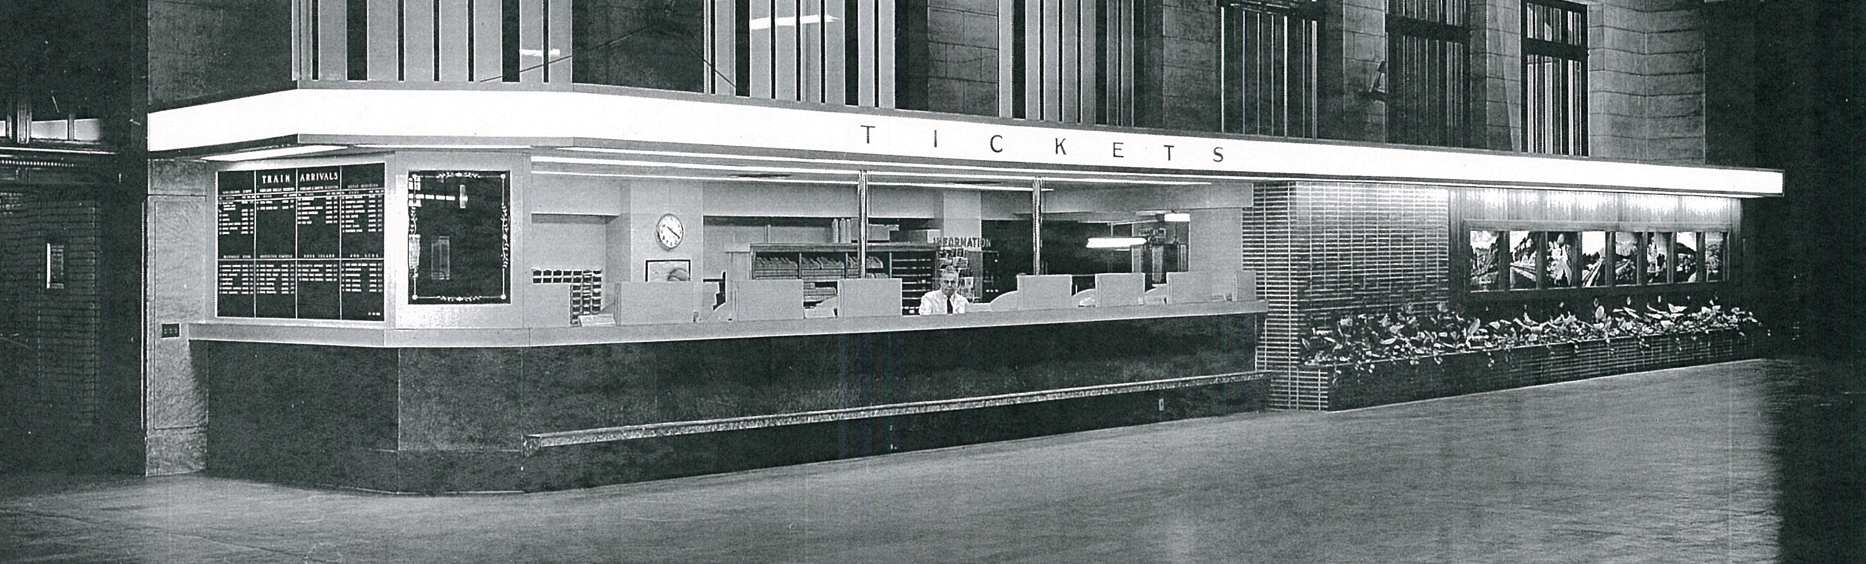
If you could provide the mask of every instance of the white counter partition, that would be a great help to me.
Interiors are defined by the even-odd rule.
[[[1192,271],[1188,272],[1167,272],[1167,295],[1169,303],[1179,304],[1218,301],[1213,299],[1214,289],[1212,281],[1212,273],[1203,271]]]
[[[571,295],[570,286],[566,284],[529,284],[523,287],[524,297],[524,321],[526,327],[567,327],[571,325]]]
[[[1215,300],[1239,300],[1240,280],[1244,273],[1240,270],[1218,270],[1209,272],[1210,280],[1210,288]]]
[[[1232,286],[1234,293],[1232,299],[1234,301],[1253,301],[1257,300],[1257,285],[1256,274],[1254,270],[1242,270],[1237,272],[1236,285]]]
[[[1146,274],[1142,273],[1103,273],[1095,275],[1096,307],[1136,306],[1141,304],[1141,296],[1144,291]]]
[[[742,280],[733,283],[730,298],[735,304],[733,319],[737,321],[782,320],[804,319],[804,286],[806,282],[801,280]]]
[[[863,317],[900,316],[902,309],[902,280],[898,278],[865,278],[838,280],[837,317]]]
[[[610,285],[609,311],[615,315],[616,323],[622,325],[677,323],[689,323],[694,321],[700,305],[696,297],[702,292],[703,284],[698,282],[621,282]]]
[[[1065,274],[1055,275],[1017,275],[1017,292],[1016,309],[1023,310],[1064,309],[1073,307],[1073,276]]]

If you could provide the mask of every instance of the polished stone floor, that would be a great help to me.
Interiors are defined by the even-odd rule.
[[[1830,467],[1859,462],[1833,458],[1821,469],[1781,464],[1786,426],[1809,428],[1781,414],[1798,410],[1822,424],[1808,444],[1832,446],[1835,415],[1858,426],[1858,412],[1815,392],[1792,395],[1781,381],[1797,368],[1784,361],[1749,361],[1646,373],[1340,413],[1258,413],[678,480],[541,494],[434,497],[392,496],[298,488],[197,476],[91,479],[37,475],[0,477],[0,561],[31,562],[1295,562],[1577,562],[1718,562],[1819,561],[1866,537],[1866,529],[1830,496],[1796,506],[1780,498],[1832,489],[1842,505],[1859,481],[1838,483]]]

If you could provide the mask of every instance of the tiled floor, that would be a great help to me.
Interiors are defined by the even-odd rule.
[[[0,560],[27,562],[585,562],[1511,562],[1765,562],[1777,558],[1779,473],[1772,446],[1779,361],[1751,361],[1640,374],[1335,414],[1259,413],[724,475],[555,493],[445,497],[390,496],[306,489],[194,476],[83,481],[14,475],[0,485]]]

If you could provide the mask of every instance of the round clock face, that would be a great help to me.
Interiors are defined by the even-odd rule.
[[[683,226],[678,217],[672,214],[666,214],[659,219],[656,225],[656,233],[659,244],[665,249],[672,250],[681,243],[683,235]]]

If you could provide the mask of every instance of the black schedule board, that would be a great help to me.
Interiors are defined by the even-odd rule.
[[[218,316],[381,321],[383,315],[384,178],[383,164],[367,164],[270,170],[222,172],[217,177],[217,310]]]
[[[420,171],[409,174],[409,299],[411,304],[483,304],[510,303],[510,238],[509,173],[502,171]]]

